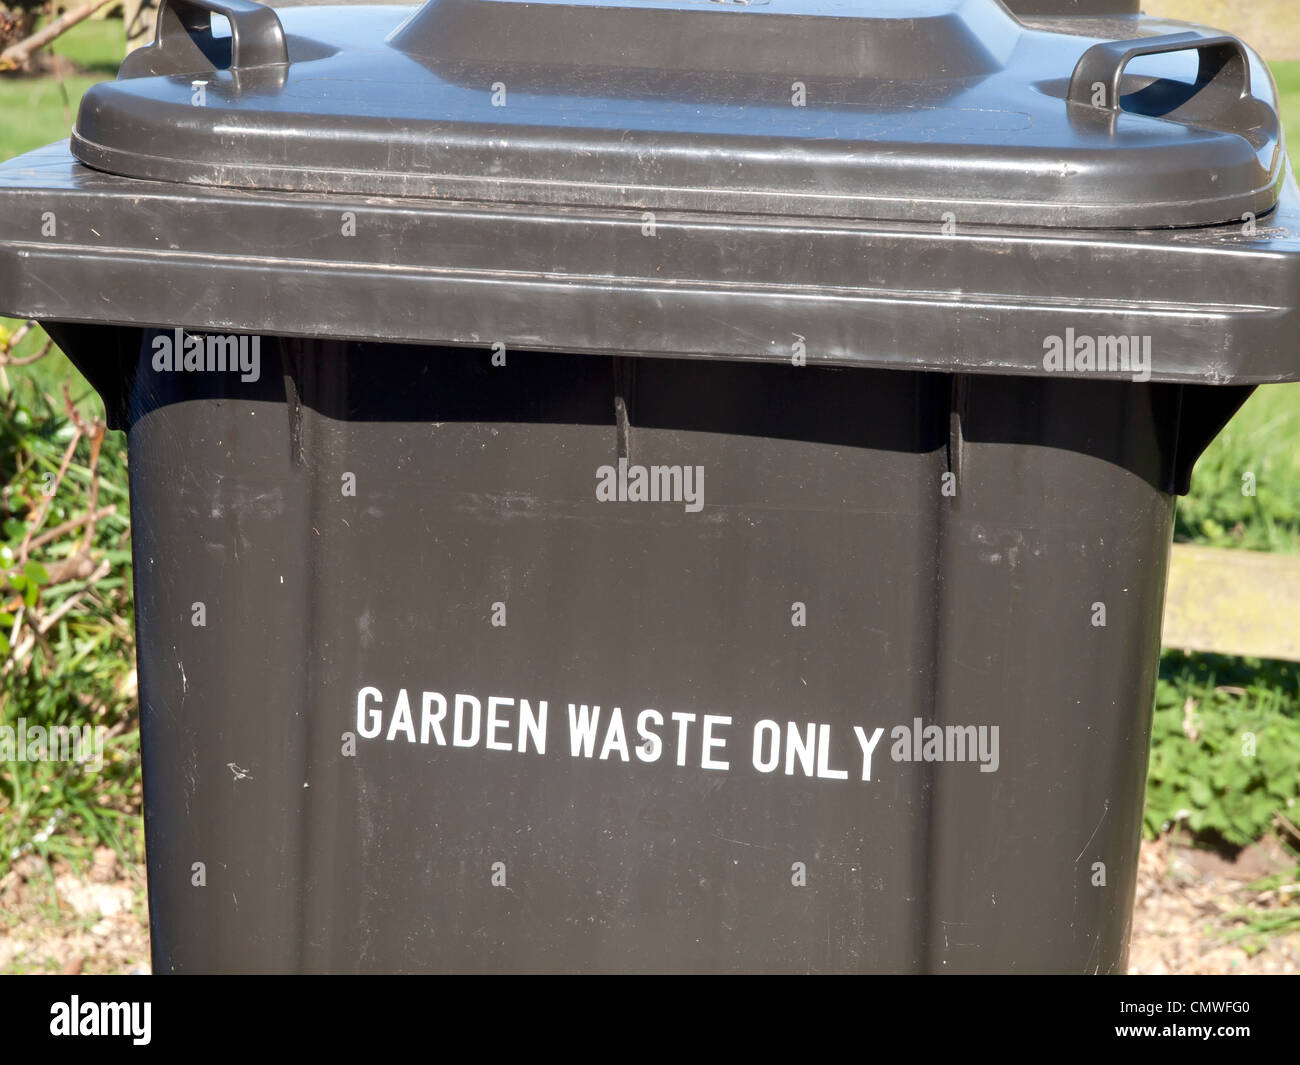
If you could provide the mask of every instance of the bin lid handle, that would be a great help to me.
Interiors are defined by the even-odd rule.
[[[190,73],[212,64],[211,14],[226,17],[231,27],[230,70],[235,71],[287,66],[289,62],[287,45],[281,22],[273,10],[252,0],[160,0],[154,44],[129,55],[123,65],[119,77]]]
[[[1227,35],[1209,36],[1192,31],[1170,35],[1099,43],[1089,48],[1078,61],[1069,85],[1068,98],[1071,104],[1114,112],[1121,110],[1121,82],[1125,69],[1132,60],[1143,56],[1195,51],[1199,57],[1198,75],[1194,88],[1198,97],[1208,90],[1206,103],[1222,116],[1251,92],[1250,63],[1245,47],[1237,38]],[[1104,89],[1103,99],[1098,103],[1098,89]]]

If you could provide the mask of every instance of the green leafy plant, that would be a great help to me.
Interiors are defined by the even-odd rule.
[[[1300,666],[1204,655],[1188,656],[1173,653],[1165,655],[1154,714],[1151,756],[1144,823],[1148,835],[1154,836],[1175,826],[1235,846],[1245,846],[1263,837],[1279,823],[1279,816],[1295,820],[1300,797]]]

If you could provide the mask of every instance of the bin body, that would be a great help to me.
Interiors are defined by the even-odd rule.
[[[1288,172],[1268,70],[1240,42],[1131,17],[1020,22],[994,0],[867,4],[851,18],[807,0],[747,6],[435,0],[424,8],[270,12],[244,0],[166,0],[156,45],[131,53],[118,81],[87,94],[72,141],[0,166],[0,309],[40,320],[103,394],[111,423],[129,434],[147,844],[155,969],[170,972],[1122,972],[1125,966],[1172,515],[1197,457],[1255,386],[1295,378],[1300,198]],[[1180,50],[1199,56],[1191,83],[1158,66]],[[209,8],[237,21],[236,42],[210,34]],[[1098,371],[1096,353],[1122,349],[1136,361]]]
[[[951,430],[953,378],[932,374],[518,353],[497,369],[482,352],[289,341],[287,368],[265,353],[265,394],[187,395],[189,376],[159,394],[156,375],[140,374],[130,434],[151,884],[159,967],[167,970],[694,971],[1114,971],[1121,967],[1132,896],[1171,513],[1149,385],[960,378],[959,428]],[[681,505],[597,501],[596,470],[619,460],[703,467],[707,507],[695,515]],[[422,692],[512,699],[494,748],[453,746],[421,733]],[[997,761],[932,762],[892,761],[893,729],[926,725],[998,727]],[[569,704],[622,711],[629,743],[574,756]],[[358,734],[357,696],[367,686],[382,692],[381,732],[341,757],[346,733]],[[545,753],[520,752],[519,699],[550,709]],[[647,708],[662,715],[663,755],[644,761],[634,723]],[[780,766],[763,773],[752,740],[760,721],[779,726]],[[789,726],[815,729],[816,758],[785,769]],[[866,781],[854,727],[886,730]],[[729,768],[702,769],[704,715],[726,718],[711,760]],[[413,733],[392,725],[403,689],[414,709]],[[206,862],[207,888],[192,888],[190,859]],[[679,747],[672,713],[696,715]],[[955,499],[940,490],[950,469],[960,475]],[[203,602],[206,627],[179,623]],[[1106,627],[1093,626],[1095,603],[1107,604]]]

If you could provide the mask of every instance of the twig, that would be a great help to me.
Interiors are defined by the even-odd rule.
[[[39,620],[34,629],[29,622],[28,634],[19,645],[13,648],[4,666],[4,671],[8,671],[30,653],[37,641],[37,637],[42,637],[80,602],[82,598],[96,582],[106,577],[111,570],[111,564],[105,559],[92,573],[78,591],[68,596],[59,606]]]
[[[40,360],[48,355],[53,345],[53,341],[48,339],[37,354],[31,356],[16,358],[6,354],[0,353],[0,365],[20,367],[29,365]],[[13,345],[10,345],[11,350]]]
[[[12,648],[20,630],[22,625],[26,607],[25,603],[20,606],[15,615],[14,622],[9,637],[9,643]]]
[[[89,469],[90,482],[88,512],[93,518],[86,524],[81,553],[88,553],[92,544],[95,532],[95,521],[93,517],[96,511],[99,491],[98,467],[106,426],[103,422],[96,420],[86,421],[81,415],[72,399],[69,384],[65,381],[63,385],[63,392],[65,411],[75,428],[78,434],[86,436],[90,442],[91,451]]]
[[[57,38],[67,30],[109,4],[117,0],[89,0],[80,7],[67,12],[24,40],[8,47],[0,55],[0,69],[13,69],[23,67],[37,50]]]
[[[75,593],[67,598],[56,608],[40,620],[37,627],[38,631],[43,634],[48,632],[59,620],[75,607],[96,582],[107,576],[111,570],[111,563],[107,560],[103,560],[87,579],[85,585]]]
[[[116,504],[111,504],[93,514],[87,514],[65,522],[42,533],[31,540],[29,547],[33,550],[91,521],[96,522],[117,513]]]
[[[91,439],[90,485],[88,507],[89,519],[86,524],[81,552],[88,553],[92,546],[96,529],[96,514],[100,484],[98,468],[105,428],[103,424],[97,423]]]
[[[28,560],[31,540],[37,529],[41,527],[51,504],[74,456],[82,434],[80,426],[74,424],[74,431],[58,471],[53,488],[45,498],[35,519],[29,522],[27,531],[19,551],[20,566]]]

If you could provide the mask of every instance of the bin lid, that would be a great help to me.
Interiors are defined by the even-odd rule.
[[[963,223],[1135,228],[1216,224],[1274,207],[1286,167],[1272,81],[1263,63],[1234,38],[1188,28],[1171,34],[1138,19],[1020,21],[998,0],[431,0],[419,9],[381,6],[293,8],[278,13],[248,0],[162,0],[157,42],[128,56],[116,81],[95,86],[84,96],[71,143],[75,157],[91,167],[130,177],[200,185],[522,203],[587,205],[884,220],[953,217]],[[231,37],[213,33],[211,14],[228,19]]]

